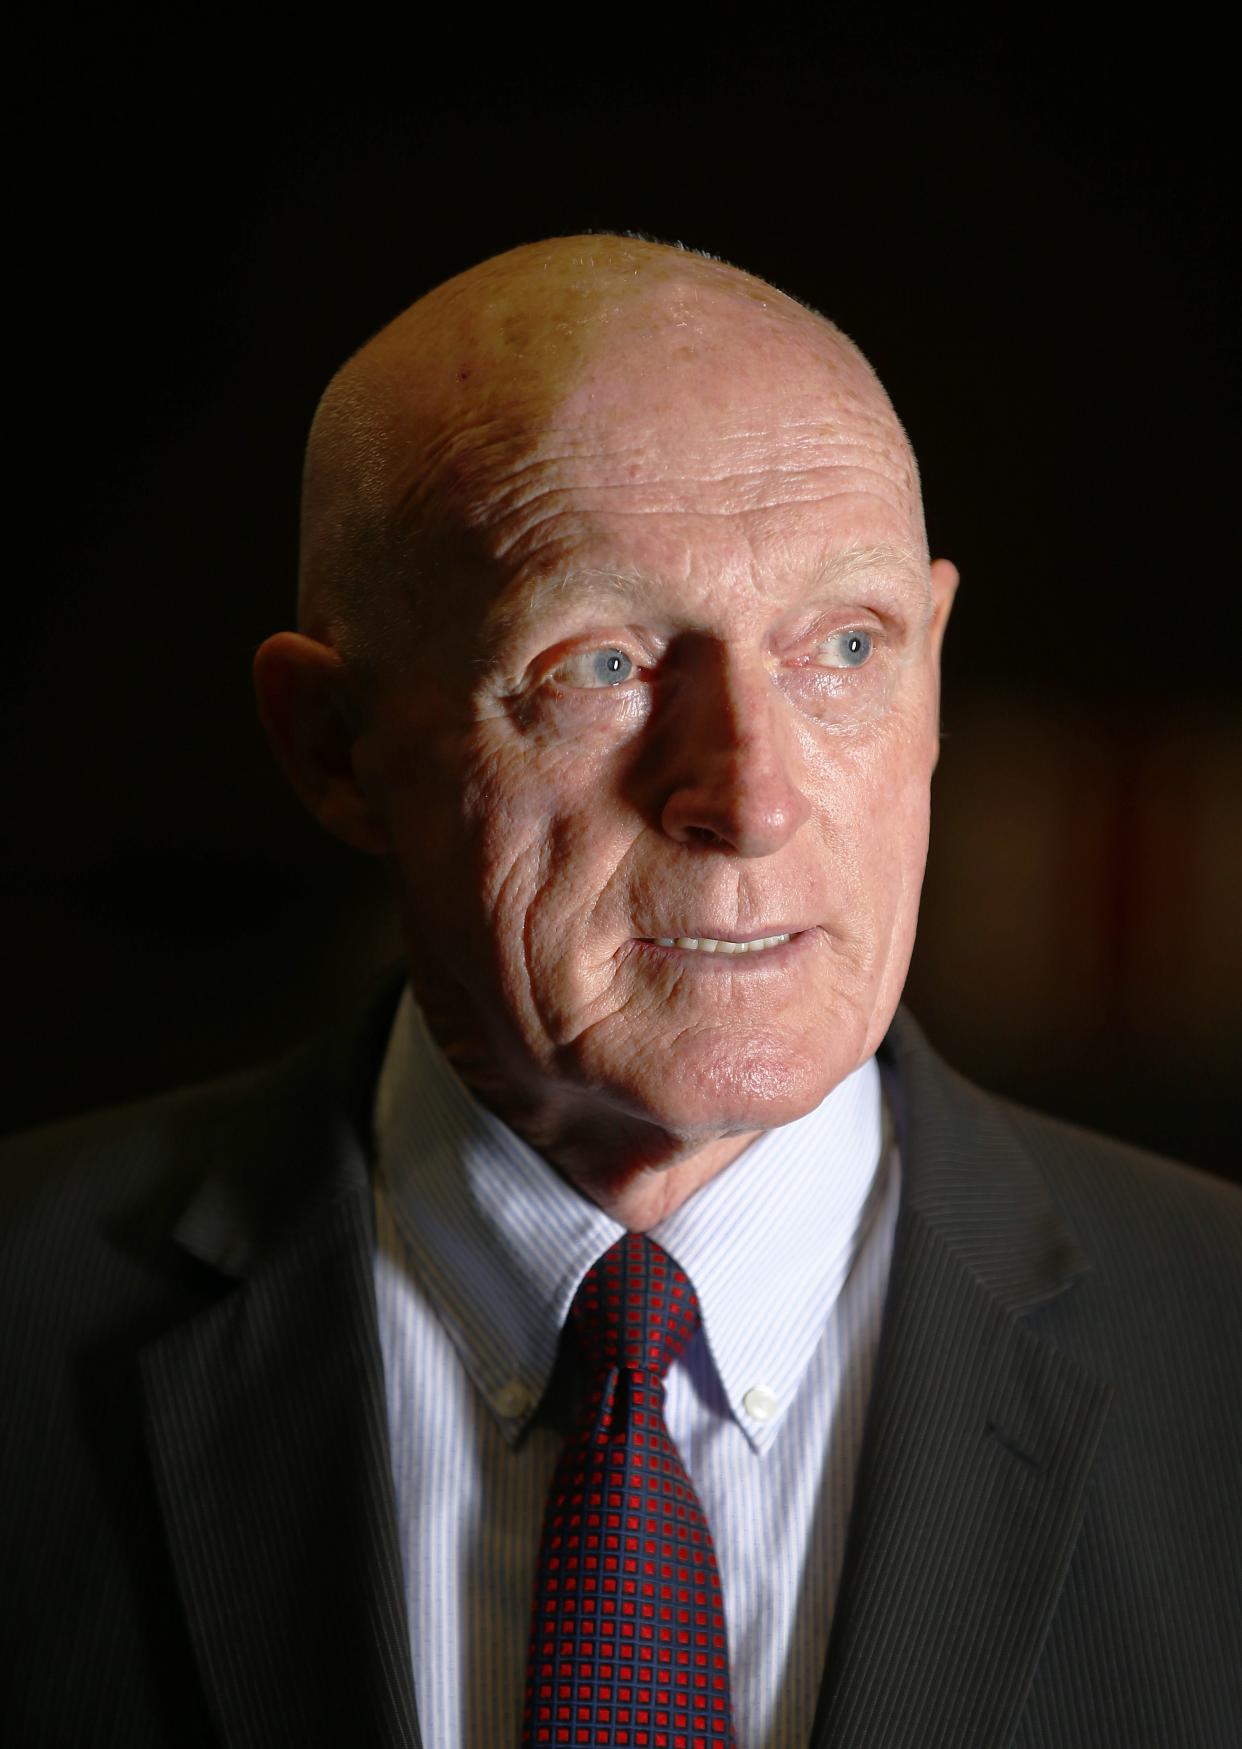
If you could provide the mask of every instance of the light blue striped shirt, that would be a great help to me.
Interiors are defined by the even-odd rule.
[[[584,1273],[623,1231],[468,1092],[430,1037],[407,987],[397,1013],[376,1093],[376,1287],[416,1698],[425,1749],[516,1749],[520,1736],[530,1610],[544,1504],[561,1441],[548,1390],[568,1309]],[[687,1272],[699,1296],[703,1326],[667,1377],[666,1418],[710,1522],[724,1589],[738,1749],[806,1749],[822,1677],[887,1283],[899,1187],[899,1159],[879,1069],[872,1057],[803,1119],[767,1133],[651,1232]]]

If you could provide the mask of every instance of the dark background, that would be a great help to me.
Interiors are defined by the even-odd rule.
[[[351,15],[328,39],[215,11],[198,21],[125,6],[48,21],[19,65],[25,116],[10,227],[23,302],[10,330],[10,433],[18,438],[5,707],[10,840],[3,878],[15,1035],[0,1120],[7,1129],[224,1071],[274,1053],[340,1013],[399,951],[381,870],[321,838],[286,794],[252,717],[248,661],[264,635],[292,622],[299,453],[317,396],[337,363],[394,313],[440,279],[523,239],[589,228],[639,228],[725,255],[829,312],[872,358],[909,428],[923,467],[933,545],[964,572],[945,655],[945,732],[923,922],[907,997],[944,1054],[986,1085],[1236,1176],[1242,719],[1236,686],[1236,300],[1226,272],[1236,198],[1229,56],[1192,15],[1119,43],[1049,26],[1009,40],[953,27],[772,14],[770,35],[738,39],[714,13],[676,39],[660,12],[542,14],[498,39],[473,13],[456,29],[416,16],[403,35]]]

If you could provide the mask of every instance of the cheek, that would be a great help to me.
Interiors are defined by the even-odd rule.
[[[926,736],[895,715],[873,730],[818,743],[813,768],[826,852],[834,865],[838,879],[847,883],[861,932],[888,927],[913,885],[916,899],[926,857],[929,815],[930,746]]]
[[[894,876],[905,871],[912,860],[920,861],[925,852],[928,817],[928,765],[919,742],[901,732],[871,748],[862,761],[855,790],[858,800],[860,835],[872,861],[891,866]]]
[[[520,941],[532,975],[546,979],[566,956],[565,950],[583,939],[635,834],[636,824],[617,792],[610,760],[564,743],[536,749],[521,743],[502,749],[478,765],[463,790],[463,811],[477,848],[476,863],[484,912],[501,924],[506,942]]]
[[[488,915],[506,903],[506,894],[536,856],[547,824],[541,789],[522,779],[527,771],[494,737],[477,729],[469,733],[409,736],[386,762],[384,800],[407,908],[429,947],[478,960],[480,944],[488,937]]]
[[[869,802],[859,825],[860,888],[868,920],[867,970],[872,1018],[867,1049],[875,1049],[899,1000],[913,951],[928,843],[930,752],[926,737],[898,734],[877,755],[865,792]]]

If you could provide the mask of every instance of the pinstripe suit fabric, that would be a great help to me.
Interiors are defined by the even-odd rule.
[[[6,1426],[0,1454],[4,1626],[0,1741],[26,1746],[408,1746],[420,1743],[410,1668],[374,1296],[368,1109],[397,983],[342,1037],[316,1043],[273,1068],[8,1143],[0,1164],[0,1361]],[[814,1738],[817,1749],[1226,1749],[1242,1736],[1242,1537],[1237,1479],[1242,1437],[1242,1198],[1229,1188],[1120,1145],[1000,1104],[949,1072],[902,1013],[884,1045],[904,1089],[903,1183],[885,1319]]]

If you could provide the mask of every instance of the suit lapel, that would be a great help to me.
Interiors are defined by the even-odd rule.
[[[228,1749],[289,1740],[310,1749],[355,1742],[405,1749],[418,1744],[388,1445],[384,1384],[373,1297],[371,1204],[365,1157],[326,1053],[309,1057],[270,1088],[262,1134],[239,1136],[181,1214],[175,1238],[213,1271],[211,1301],[202,1312],[151,1342],[140,1357],[148,1439],[172,1557],[209,1703]]]
[[[903,1189],[885,1318],[843,1573],[813,1741],[816,1749],[951,1745],[956,1749],[991,1749],[1010,1740],[1074,1548],[1088,1476],[1112,1392],[1040,1333],[1037,1309],[1072,1288],[1087,1266],[999,1107],[940,1065],[907,1015],[899,1014],[886,1048],[901,1076]]]

